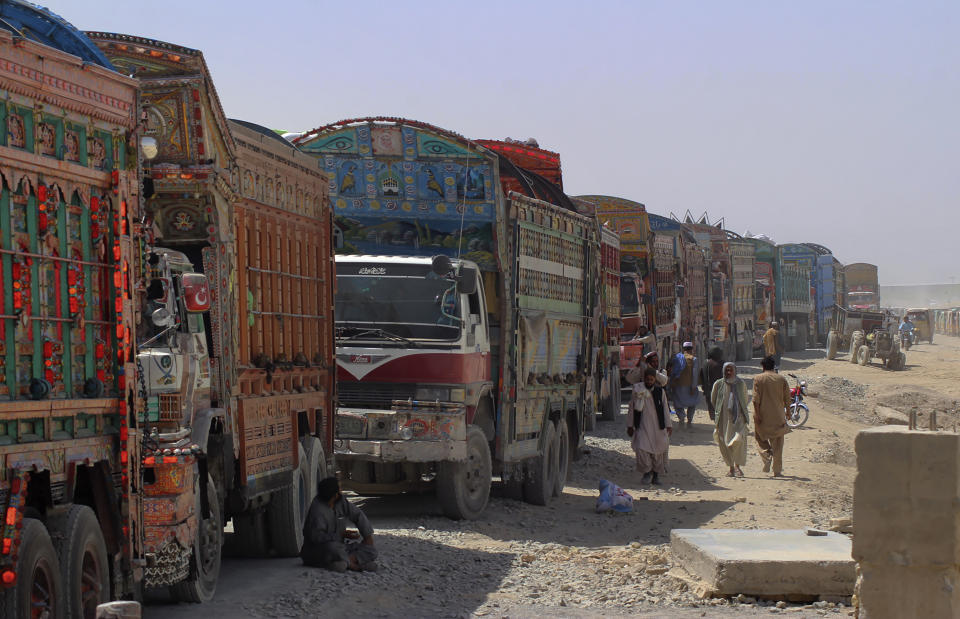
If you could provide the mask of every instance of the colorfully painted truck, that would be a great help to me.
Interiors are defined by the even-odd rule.
[[[711,329],[706,348],[717,346],[723,350],[726,359],[736,359],[738,338],[737,325],[734,319],[733,286],[733,265],[728,234],[722,227],[708,223],[704,220],[696,222],[688,215],[682,225],[705,251],[709,249],[710,271],[709,289],[710,293]]]
[[[153,468],[140,469],[141,456],[157,457],[137,424],[136,333],[138,312],[135,290],[140,255],[134,232],[140,217],[135,131],[137,120],[137,82],[118,72],[88,39],[59,17],[27,3],[0,2],[0,184],[0,480],[0,507],[4,516],[0,534],[0,617],[93,617],[99,603],[135,593],[144,579],[146,495],[156,485]],[[171,468],[190,465],[197,457],[188,442],[186,451],[169,454]],[[196,539],[196,518],[175,531],[190,548]],[[194,508],[192,479],[186,511]]]
[[[815,311],[815,341],[820,344],[826,345],[826,339],[833,319],[833,306],[836,302],[836,281],[835,260],[830,250],[823,246],[811,243],[804,244],[816,252],[816,268],[813,274],[813,283]]]
[[[777,262],[775,266],[776,296],[776,314],[784,349],[790,351],[802,350],[806,348],[811,327],[814,307],[811,279],[815,254],[807,248],[793,244],[777,245]]]
[[[332,451],[335,353],[332,322],[334,273],[327,177],[317,162],[261,126],[225,118],[202,54],[196,50],[126,34],[88,33],[118,69],[140,79],[140,131],[145,142],[143,180],[143,286],[135,388],[146,403],[140,421],[159,456],[145,456],[143,548],[147,558],[144,583],[149,588],[171,586],[181,600],[203,601],[212,597],[217,581],[224,522],[231,518],[239,548],[251,555],[297,556],[302,542],[302,525],[318,479],[326,474]],[[195,517],[194,496],[198,497],[202,518]],[[180,527],[201,531],[197,541]],[[194,455],[181,463],[184,449]]]
[[[706,253],[689,232],[684,231],[682,237],[683,259],[681,263],[683,290],[681,298],[679,341],[690,341],[695,343],[695,350],[702,360],[706,356],[705,343],[709,340],[710,330],[710,317],[709,292],[710,264]]]
[[[679,352],[682,341],[677,341],[681,322],[678,292],[678,283],[680,279],[682,252],[681,247],[682,226],[672,219],[649,213],[647,214],[650,227],[649,245],[650,249],[650,299],[652,320],[651,329],[656,334],[660,359],[666,359],[669,355]]]
[[[550,203],[503,190],[505,176],[519,187],[539,186],[538,191],[560,191],[542,176],[525,173],[507,158],[457,134],[417,121],[381,117],[342,121],[307,132],[296,140],[301,149],[319,158],[331,178],[331,197],[344,243],[337,261],[338,408],[335,452],[343,485],[362,493],[385,493],[434,488],[445,513],[454,518],[476,518],[487,506],[492,474],[501,475],[508,495],[543,505],[562,492],[570,460],[577,455],[595,379],[593,311],[599,301],[600,264],[597,220]]]
[[[880,306],[878,271],[876,265],[865,263],[853,263],[845,266],[843,270],[845,283],[845,306],[851,309],[866,310],[877,310]]]
[[[654,323],[649,319],[652,306],[648,293],[651,275],[648,266],[649,256],[649,223],[644,205],[627,199],[602,195],[586,195],[575,198],[593,205],[595,213],[603,225],[613,230],[619,236],[619,283],[618,298],[620,307],[618,313],[623,325],[619,335],[618,365],[621,383],[625,383],[624,377],[629,370],[633,368],[644,353],[653,350],[652,346],[636,339],[642,325],[654,332]],[[604,409],[606,419],[612,420],[616,413]]]
[[[748,237],[747,239],[754,247],[755,297],[754,343],[753,347],[754,351],[762,351],[762,335],[768,330],[770,323],[776,320],[776,297],[775,266],[777,262],[777,256],[776,245],[767,239],[759,237]]]
[[[736,361],[751,359],[754,345],[756,301],[755,268],[755,249],[754,244],[734,233],[727,231],[731,257],[732,275],[732,310],[736,340]]]

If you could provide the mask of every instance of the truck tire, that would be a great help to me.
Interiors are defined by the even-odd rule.
[[[257,510],[235,515],[232,518],[236,543],[230,544],[240,556],[251,558],[259,558],[268,556],[270,549],[265,516],[263,510]]]
[[[274,492],[267,507],[266,516],[271,547],[279,557],[294,557],[299,555],[303,541],[303,528],[309,506],[307,488],[309,463],[302,445],[298,445],[299,455],[299,465],[293,472],[291,484]]]
[[[196,509],[200,520],[194,546],[189,577],[185,580],[170,586],[171,597],[181,602],[200,603],[211,601],[215,593],[221,562],[223,539],[223,526],[219,496],[212,478],[208,475],[206,482],[209,508],[209,517],[203,520],[200,506],[199,487],[197,491]]]
[[[55,550],[59,559],[61,581],[64,586],[65,617],[95,617],[97,604],[111,601],[110,570],[105,542],[97,517],[90,507],[83,505],[72,505],[66,512],[49,519],[48,524]]]
[[[863,342],[864,335],[862,331],[854,331],[851,336],[849,353],[850,355],[850,363],[856,364],[858,361],[858,357],[859,349]]]
[[[43,523],[33,518],[25,518],[22,523],[20,547],[14,568],[17,579],[14,587],[3,590],[0,612],[4,618],[15,619],[32,616],[57,618],[65,616],[64,599],[64,589],[58,564],[58,558],[51,539]]]
[[[437,478],[437,495],[445,516],[453,519],[475,519],[481,515],[488,503],[491,485],[492,466],[489,445],[482,430],[471,424],[467,429],[467,459],[461,462],[445,461],[440,463]]]
[[[556,430],[553,422],[547,421],[541,442],[544,450],[535,457],[528,461],[527,474],[524,479],[524,498],[526,502],[537,505],[547,505],[553,493],[558,467],[556,445]]]
[[[308,460],[307,495],[307,502],[308,508],[316,494],[319,481],[327,477],[327,468],[324,451],[321,440],[314,436],[307,436],[300,440]]]
[[[826,343],[827,355],[827,359],[832,360],[836,358],[838,351],[839,343],[839,339],[836,332],[834,330],[830,330],[828,334]]]
[[[571,457],[570,440],[570,431],[567,421],[561,418],[557,425],[556,440],[556,449],[558,466],[552,494],[553,498],[561,496],[567,479]]]
[[[861,345],[857,353],[856,357],[858,365],[864,366],[868,365],[870,361],[870,353],[869,346],[865,345]]]

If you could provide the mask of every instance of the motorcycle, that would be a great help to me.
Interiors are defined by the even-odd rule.
[[[790,395],[792,399],[786,421],[789,428],[797,428],[805,424],[809,416],[809,408],[803,401],[806,392],[807,382],[804,380],[799,380],[795,374],[787,374],[795,380],[797,384],[790,391]]]
[[[904,350],[909,350],[914,342],[914,333],[913,329],[902,329],[900,332],[901,345]]]

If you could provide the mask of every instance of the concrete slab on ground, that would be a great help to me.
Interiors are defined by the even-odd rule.
[[[770,598],[845,597],[852,595],[855,581],[855,563],[851,556],[851,540],[844,535],[830,532],[825,535],[810,536],[803,530],[676,529],[671,531],[671,547],[675,560],[688,572],[702,580],[715,595],[745,595]]]

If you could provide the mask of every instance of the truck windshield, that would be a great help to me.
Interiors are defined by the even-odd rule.
[[[633,279],[627,278],[622,278],[620,286],[621,315],[639,314],[639,302],[636,283]]]
[[[363,330],[378,329],[394,337],[417,339],[455,340],[459,337],[461,329],[461,311],[458,295],[451,280],[437,276],[427,270],[423,275],[368,275],[338,274],[335,304],[335,319],[338,329],[347,336],[354,335],[349,329]],[[361,337],[364,339],[384,339],[372,332]]]

